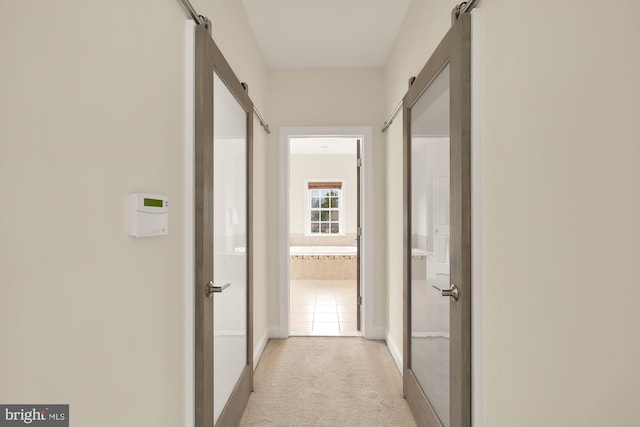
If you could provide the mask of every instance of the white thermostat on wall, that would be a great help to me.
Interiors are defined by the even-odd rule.
[[[130,213],[130,228],[129,235],[136,237],[148,237],[168,234],[168,220],[169,216],[168,209],[168,198],[164,195],[148,193],[133,193],[129,195]]]

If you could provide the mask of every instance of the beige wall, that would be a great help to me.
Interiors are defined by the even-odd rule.
[[[270,69],[268,75],[268,99],[269,121],[273,130],[268,143],[267,162],[269,166],[267,183],[270,188],[279,188],[279,128],[285,126],[372,126],[374,130],[373,162],[376,173],[374,180],[374,205],[375,213],[374,236],[375,242],[374,261],[375,292],[374,299],[376,303],[374,325],[381,327],[385,325],[384,282],[378,278],[385,278],[385,220],[384,139],[379,130],[384,120],[383,103],[384,95],[380,89],[384,86],[383,69]],[[279,238],[277,226],[280,217],[277,193],[270,192],[268,222],[273,225],[269,230],[268,241],[270,257],[269,281],[271,288],[269,304],[271,308],[270,319],[272,325],[279,324],[279,263],[278,256]]]
[[[640,12],[640,4],[619,0],[604,2],[555,2],[547,0],[533,4],[486,0],[482,7],[482,131],[484,172],[484,264],[486,425],[559,426],[632,425],[637,419],[635,396],[640,380],[640,333],[638,246],[640,239],[640,167],[640,131],[638,125],[640,86],[640,54],[637,48],[640,30],[635,18]]]
[[[385,103],[388,115],[407,91],[409,77],[417,75],[450,26],[449,14],[458,1],[435,2],[423,0],[413,0],[410,5],[405,20],[385,68]],[[387,341],[398,363],[402,361],[403,328],[403,205],[402,110],[385,133],[386,143],[386,162],[387,178],[386,183],[387,203],[386,207],[387,217],[386,229],[387,243],[387,310],[388,314],[387,329]]]
[[[247,83],[250,97],[254,104],[266,120],[269,116],[267,108],[267,70],[241,2],[220,0],[198,0],[191,2],[198,12],[207,16],[212,20],[212,34],[215,41],[225,56],[240,81]],[[253,258],[254,342],[254,351],[263,345],[269,334],[268,278],[267,235],[268,223],[266,215],[269,192],[267,185],[267,165],[266,161],[268,136],[254,114],[254,156],[253,171],[254,217],[253,240],[254,248]]]
[[[188,300],[192,283],[185,283],[190,267],[185,261],[185,252],[193,246],[192,235],[185,233],[185,86],[185,32],[187,16],[178,1],[74,1],[0,2],[0,146],[0,195],[3,201],[0,219],[0,401],[4,403],[70,403],[73,425],[102,426],[187,426],[194,408],[189,402],[192,359],[189,342],[192,303]],[[266,73],[240,3],[217,1],[194,2],[201,13],[227,17],[214,25],[218,43],[242,79],[248,81],[255,101],[264,109]],[[139,239],[128,237],[127,195],[137,190],[165,193],[171,201],[169,236]],[[264,195],[265,167],[265,136],[256,128],[256,186]],[[266,330],[265,280],[256,280],[256,337]],[[264,221],[256,223],[256,277],[265,278],[266,265]],[[264,210],[266,196],[258,196],[255,208]]]
[[[633,425],[637,417],[634,398],[640,381],[640,336],[637,332],[640,318],[635,302],[640,298],[637,243],[640,239],[640,211],[639,184],[640,132],[637,127],[640,63],[636,41],[640,39],[640,27],[634,24],[640,6],[625,1],[597,2],[515,2],[504,0],[483,0],[479,3],[480,31],[480,115],[482,199],[480,203],[482,246],[483,362],[480,367],[484,403],[475,418],[475,426],[576,426]],[[386,70],[388,109],[401,97],[407,77],[416,74],[448,27],[450,7],[426,14],[436,6],[425,0],[413,1],[406,23]],[[401,330],[400,292],[393,284],[401,282],[400,199],[393,190],[401,188],[400,161],[401,116],[388,132],[389,334],[396,338]]]
[[[355,143],[353,143],[354,154],[350,155],[290,155],[290,233],[306,234],[305,210],[308,202],[306,184],[308,180],[334,179],[343,181],[344,227],[344,232],[352,234],[356,232],[357,222],[357,173],[355,148]],[[350,241],[350,245],[355,243]]]

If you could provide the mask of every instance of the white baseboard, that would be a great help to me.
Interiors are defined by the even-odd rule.
[[[386,343],[389,350],[401,374],[403,374],[403,357],[402,353],[396,343],[388,332],[386,335]]]
[[[281,337],[280,327],[278,326],[270,325],[265,331],[257,346],[254,349],[254,355],[253,366],[254,372],[257,367],[261,357],[270,338],[287,338],[289,337]]]
[[[254,349],[253,368],[255,372],[258,364],[267,344],[270,337],[270,330],[268,327],[265,331],[258,344]]]

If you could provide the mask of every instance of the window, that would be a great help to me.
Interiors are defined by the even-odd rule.
[[[343,213],[342,204],[342,182],[328,181],[322,182],[308,182],[308,229],[309,235],[337,235],[344,234],[342,228]]]

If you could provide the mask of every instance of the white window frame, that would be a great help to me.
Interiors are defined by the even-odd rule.
[[[330,237],[345,236],[346,232],[345,228],[346,224],[345,217],[346,213],[346,209],[344,204],[346,187],[345,189],[345,179],[305,179],[304,190],[305,194],[304,198],[305,202],[305,236],[310,237]],[[341,186],[339,194],[339,205],[338,209],[339,215],[339,233],[311,233],[311,189],[309,189],[309,183],[314,183],[319,182],[340,183]]]

